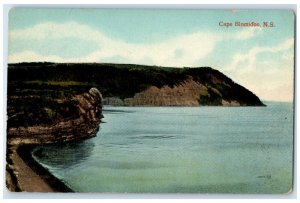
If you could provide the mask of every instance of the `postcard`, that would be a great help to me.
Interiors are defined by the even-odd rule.
[[[232,194],[287,194],[293,190],[294,116],[294,68],[295,16],[292,10],[224,10],[141,8],[29,8],[15,7],[10,10],[8,34],[7,124],[6,183],[7,189],[12,192],[47,192],[159,194],[163,193]]]

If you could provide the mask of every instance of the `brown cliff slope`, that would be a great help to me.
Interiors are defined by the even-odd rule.
[[[133,98],[128,98],[124,99],[124,105],[129,106],[193,106],[210,105],[211,103],[215,105],[228,106],[239,106],[243,105],[239,101],[235,100],[226,100],[225,98],[219,90],[209,85],[205,85],[199,82],[194,80],[192,76],[188,76],[188,78],[182,82],[172,87],[165,85],[163,87],[159,88],[155,86],[150,86],[145,90],[139,93],[136,93]],[[222,83],[222,85],[230,88],[230,86],[222,81],[220,81],[213,77],[215,83]]]
[[[134,98],[129,98],[125,99],[125,105],[132,106],[142,105],[161,106],[199,106],[200,95],[207,96],[209,95],[208,88],[200,83],[195,81],[191,77],[179,84],[174,86],[175,87],[170,87],[166,85],[161,88],[158,88],[154,86],[150,86],[149,88],[142,92],[135,94]]]
[[[98,89],[94,88],[91,88],[88,93],[73,96],[67,99],[60,104],[59,105],[65,106],[66,110],[72,109],[72,116],[65,117],[55,118],[52,123],[45,124],[40,120],[41,124],[29,125],[31,126],[21,124],[17,126],[8,126],[7,131],[7,143],[11,145],[29,144],[52,143],[63,142],[82,139],[96,135],[102,116],[102,96]],[[36,109],[36,113],[42,110],[48,112],[48,115],[39,119],[48,119],[51,115],[56,113],[56,109],[42,106],[41,109]],[[18,119],[15,115],[22,116],[21,112],[13,112],[14,115],[8,115],[9,122],[13,122],[14,118]]]
[[[98,89],[92,87],[89,92],[72,96],[62,101],[60,98],[54,106],[52,99],[38,103],[35,102],[35,97],[16,97],[18,105],[11,105],[16,103],[9,103],[8,108],[7,136],[6,173],[6,182],[7,188],[11,191],[44,192],[73,192],[70,188],[51,174],[34,160],[31,155],[31,151],[35,145],[65,142],[76,140],[84,139],[95,136],[99,128],[99,125],[103,117],[102,112],[102,96]],[[31,112],[24,112],[29,109],[35,110]],[[33,117],[37,120],[32,120]]]

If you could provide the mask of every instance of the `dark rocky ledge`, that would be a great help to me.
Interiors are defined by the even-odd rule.
[[[47,120],[47,122],[41,121],[34,125],[28,125],[28,122],[20,122],[26,114],[13,110],[21,108],[18,106],[10,106],[11,111],[8,115],[7,138],[7,149],[6,182],[7,188],[11,191],[46,192],[73,192],[70,188],[52,175],[31,157],[31,151],[36,145],[75,141],[88,138],[95,136],[99,128],[100,122],[103,117],[102,110],[102,96],[100,92],[97,88],[91,88],[88,93],[79,94],[71,96],[62,101],[59,101],[57,105],[50,109],[47,103],[38,104],[40,108],[33,112],[33,116]],[[45,110],[49,113],[44,117],[39,115],[41,109]],[[62,106],[63,111],[69,111],[64,114],[60,113],[57,117],[58,110]],[[15,120],[18,125],[9,124]],[[24,100],[30,100],[27,96]],[[63,115],[67,115],[65,118]]]
[[[95,136],[102,118],[102,96],[98,89],[94,88],[91,88],[88,93],[85,93],[78,95],[73,96],[67,99],[61,104],[72,110],[73,117],[64,118],[58,119],[53,120],[53,123],[28,126],[18,126],[8,127],[7,132],[7,143],[11,145],[30,144],[39,144],[52,143],[65,142],[74,140],[78,140],[90,137]],[[47,108],[47,111],[54,112],[57,110]],[[36,108],[36,112],[40,111]],[[15,114],[19,114],[16,111]],[[68,104],[69,106],[65,105]]]

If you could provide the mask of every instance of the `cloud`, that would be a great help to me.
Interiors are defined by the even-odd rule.
[[[108,37],[100,32],[91,28],[88,26],[79,24],[75,22],[70,22],[61,24],[50,22],[46,22],[27,29],[14,30],[9,33],[9,44],[11,44],[18,40],[30,40],[36,43],[43,40],[63,40],[69,38],[74,38],[82,40],[91,41],[98,44],[100,48],[93,52],[86,55],[83,50],[83,57],[67,58],[59,57],[59,52],[56,56],[44,56],[38,53],[33,53],[34,51],[25,50],[22,52],[10,54],[8,61],[11,63],[34,60],[45,61],[50,59],[56,62],[107,62],[107,60],[117,56],[124,59],[123,63],[142,63],[147,60],[152,62],[152,64],[159,65],[179,66],[182,65],[194,65],[196,61],[208,55],[213,49],[220,37],[215,34],[201,32],[175,37],[159,43],[149,44],[131,44],[121,40]],[[181,52],[181,57],[175,54]]]
[[[24,61],[28,62],[45,61],[55,61],[59,62],[64,60],[60,57],[55,55],[50,55],[44,56],[34,53],[36,52],[28,51],[22,51],[24,52],[13,54],[12,53],[9,57],[9,63],[20,62],[24,62]]]
[[[29,28],[21,29],[14,30],[10,31],[9,36],[10,40],[22,39],[33,40],[41,40],[58,39],[62,39],[71,37],[75,37],[79,39],[98,41],[108,40],[108,38],[107,38],[99,32],[93,29],[88,26],[74,22],[59,23],[51,22],[45,22],[43,23],[37,24],[34,26]]]
[[[236,33],[236,35],[230,35],[226,36],[210,32],[199,32],[173,37],[165,41],[149,44],[136,44],[109,37],[97,30],[85,25],[80,24],[76,22],[57,23],[51,22],[46,22],[36,25],[30,28],[14,30],[10,31],[9,36],[9,45],[21,40],[30,41],[33,43],[40,43],[43,41],[58,41],[72,38],[97,44],[99,48],[91,53],[87,53],[82,49],[81,57],[62,57],[60,52],[53,55],[42,55],[29,47],[25,50],[17,52],[11,51],[8,59],[9,63],[13,63],[27,61],[40,61],[65,62],[115,62],[110,60],[117,57],[120,63],[138,63],[151,65],[172,66],[178,67],[187,66],[198,66],[199,60],[203,59],[211,53],[217,43],[229,37],[243,39],[253,37],[257,32],[253,29],[249,29]],[[46,47],[50,49],[53,44]]]
[[[293,48],[294,44],[294,40],[295,39],[291,38],[276,46],[270,47],[254,47],[249,50],[245,53],[236,53],[233,57],[233,58],[232,62],[228,65],[227,66],[227,70],[236,70],[240,64],[245,64],[246,61],[247,65],[246,66],[244,65],[242,69],[244,69],[244,70],[248,68],[253,69],[257,60],[257,56],[260,54],[265,53],[272,53],[284,52],[284,53],[284,57],[287,58],[293,56],[292,52],[287,53],[283,51],[286,51],[292,48]]]
[[[178,67],[189,66],[199,66],[199,61],[204,61],[214,53],[216,45],[227,40],[238,42],[242,42],[258,36],[263,33],[261,28],[243,28],[239,31],[227,33],[220,33],[205,31],[198,32],[177,36],[172,36],[167,40],[154,43],[130,43],[124,40],[116,39],[88,26],[74,22],[57,23],[53,22],[44,22],[28,28],[13,30],[9,32],[9,49],[8,63],[44,61],[59,62],[99,62],[103,63],[107,62],[128,63]],[[291,38],[275,46],[256,46],[246,50],[242,50],[237,49],[232,56],[232,60],[226,65],[220,64],[220,70],[237,82],[246,87],[255,93],[261,98],[268,100],[287,100],[291,101],[293,97],[293,61],[294,55],[293,48],[295,39]],[[72,52],[68,55],[62,53],[62,51],[70,51],[71,48],[77,54],[73,57]],[[261,57],[266,54],[273,55],[269,58]],[[91,49],[87,49],[91,44],[96,45]],[[49,49],[44,52],[38,50]],[[230,57],[230,52],[225,56]],[[215,62],[210,60],[209,64]],[[34,44],[38,46],[30,46]]]
[[[243,52],[236,53],[232,58],[232,61],[224,67],[224,71],[234,80],[250,89],[260,97],[266,100],[292,101],[293,97],[293,87],[294,49],[293,51],[294,43],[294,38],[290,38],[274,46],[257,46]],[[273,57],[263,57],[267,54],[271,55]]]
[[[245,28],[241,31],[236,33],[234,37],[235,39],[240,40],[244,40],[249,39],[260,34],[262,34],[262,29],[259,27],[251,27],[249,28]]]

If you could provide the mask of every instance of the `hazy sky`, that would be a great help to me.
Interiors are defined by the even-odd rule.
[[[15,8],[9,12],[9,46],[8,63],[38,61],[65,62],[95,62],[128,63],[180,67],[190,67],[209,66],[219,70],[237,82],[253,92],[263,100],[292,101],[293,97],[294,37],[294,16],[292,12],[280,10],[197,10],[109,9],[41,9]],[[234,24],[236,21],[261,23],[261,27],[256,27],[220,26],[220,22],[230,22]],[[263,27],[263,22],[273,22],[275,27]]]

